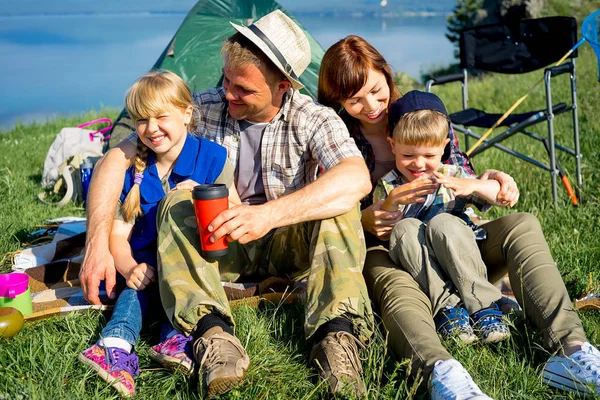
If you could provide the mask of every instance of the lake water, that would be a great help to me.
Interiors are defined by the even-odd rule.
[[[170,40],[185,17],[186,13],[157,14],[141,13],[103,14],[0,16],[0,52],[3,56],[0,65],[0,130],[9,129],[19,120],[25,123],[36,120],[40,121],[57,114],[70,114],[101,107],[122,107],[124,93],[133,81],[152,66]],[[306,16],[298,15],[298,19],[325,49],[348,34],[356,34],[365,38],[380,50],[394,69],[418,78],[420,70],[433,66],[451,63],[453,56],[453,47],[445,37],[445,17],[379,18],[343,18]]]

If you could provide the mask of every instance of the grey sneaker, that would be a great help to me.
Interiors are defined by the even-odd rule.
[[[193,346],[194,358],[199,365],[202,376],[200,382],[202,389],[206,391],[208,397],[225,393],[242,382],[245,379],[250,362],[250,360],[244,348],[236,337],[224,331],[219,327],[214,327],[205,332],[201,337],[196,340]]]
[[[328,381],[330,385],[329,390],[330,394],[343,394],[350,389],[352,392],[361,397],[365,395],[365,388],[361,377],[362,373],[362,366],[358,352],[358,346],[365,347],[352,334],[343,331],[338,332],[331,332],[323,339],[312,347],[309,359],[310,364],[319,372],[321,379]]]

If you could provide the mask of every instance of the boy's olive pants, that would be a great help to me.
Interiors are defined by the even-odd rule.
[[[394,226],[389,242],[390,256],[396,265],[408,272],[417,282],[429,298],[432,306],[433,317],[445,306],[456,306],[461,300],[469,315],[488,307],[502,297],[502,293],[495,285],[488,281],[487,269],[482,257],[473,231],[462,219],[448,213],[440,213],[426,224],[416,218],[407,218],[400,221]]]

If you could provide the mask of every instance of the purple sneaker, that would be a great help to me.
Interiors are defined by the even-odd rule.
[[[150,348],[149,353],[152,359],[153,359],[166,368],[175,371],[181,372],[189,376],[193,372],[194,364],[190,356],[191,352],[191,346],[192,336],[187,337],[184,335],[178,333],[156,345]]]
[[[106,348],[95,344],[78,355],[78,359],[83,363],[95,370],[102,379],[110,384],[122,395],[126,397],[130,397],[135,395],[135,385],[133,377],[139,375],[138,362],[138,356],[134,353],[128,353],[122,349],[110,347]]]

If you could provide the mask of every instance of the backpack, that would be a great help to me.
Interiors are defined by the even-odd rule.
[[[45,191],[38,194],[39,201],[45,204],[62,207],[70,201],[78,202],[83,200],[82,193],[82,188],[79,168],[84,159],[90,158],[94,164],[103,154],[105,146],[109,138],[109,132],[112,127],[112,121],[108,118],[101,118],[73,127],[63,128],[58,134],[49,149],[44,162],[41,185]],[[83,128],[100,123],[108,123],[111,125],[96,131]],[[60,200],[56,202],[49,201],[46,197],[48,191],[60,196]]]

